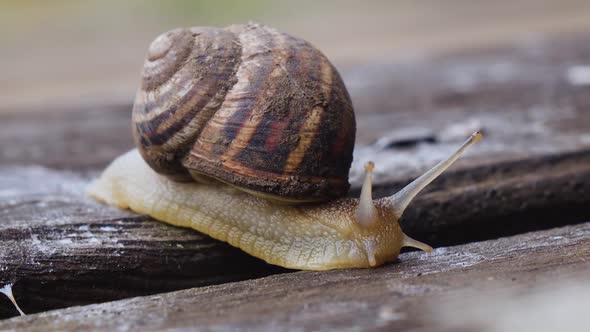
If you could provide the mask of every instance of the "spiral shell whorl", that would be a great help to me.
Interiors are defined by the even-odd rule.
[[[261,25],[232,26],[225,29],[205,28],[177,29],[166,33],[156,39],[150,47],[144,68],[142,85],[138,92],[133,110],[134,136],[144,158],[157,172],[179,179],[211,177],[248,190],[296,200],[320,200],[343,195],[348,189],[348,171],[352,158],[355,130],[354,115],[348,94],[337,72],[324,55],[306,42]]]
[[[220,29],[208,28],[193,28],[191,29],[176,29],[159,36],[151,45],[144,66],[142,84],[137,94],[133,110],[133,129],[135,140],[144,158],[157,172],[179,179],[187,179],[191,177],[182,165],[182,160],[206,122],[219,107],[228,89],[232,86],[239,59],[240,47],[233,43],[235,36]]]

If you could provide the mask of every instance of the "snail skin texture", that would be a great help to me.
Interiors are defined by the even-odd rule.
[[[371,174],[374,164],[368,163],[365,168],[366,176],[361,191],[360,199],[342,198],[321,203],[310,203],[298,205],[285,205],[252,195],[220,183],[176,182],[157,173],[148,166],[136,149],[117,158],[89,188],[89,195],[98,200],[122,208],[126,208],[176,226],[189,227],[226,242],[270,263],[288,268],[310,270],[325,270],[343,268],[361,268],[374,267],[397,259],[401,247],[408,246],[431,252],[431,247],[410,238],[403,233],[398,222],[407,206],[416,195],[455,161],[466,148],[481,138],[481,133],[474,133],[457,151],[394,195],[373,200],[371,190]]]

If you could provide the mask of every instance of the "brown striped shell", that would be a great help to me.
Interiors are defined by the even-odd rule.
[[[136,143],[144,159],[157,172],[178,180],[197,179],[216,179],[253,193],[288,201],[317,201],[343,196],[349,188],[348,176],[355,136],[355,119],[349,95],[337,71],[322,53],[305,41],[257,24],[231,26],[225,29],[201,27],[172,30],[161,35],[152,42],[143,69],[141,86],[138,91],[133,109],[133,132]]]

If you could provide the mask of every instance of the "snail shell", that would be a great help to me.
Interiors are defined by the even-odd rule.
[[[161,35],[151,43],[143,68],[141,85],[137,93],[133,110],[133,135],[142,157],[157,172],[175,180],[208,182],[213,179],[227,183],[249,192],[284,201],[320,201],[342,196],[349,190],[348,176],[355,136],[355,119],[350,98],[338,72],[322,53],[305,41],[256,23],[219,28],[198,27],[172,30]]]

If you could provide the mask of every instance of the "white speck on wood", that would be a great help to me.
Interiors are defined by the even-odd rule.
[[[405,320],[407,318],[407,314],[404,312],[402,312],[393,307],[388,305],[384,305],[384,306],[380,308],[378,316],[380,322],[378,323],[387,323],[393,321]]]
[[[41,244],[41,241],[39,239],[37,234],[33,234],[31,237],[32,240],[32,244],[37,245]]]
[[[71,239],[67,238],[63,239],[61,239],[56,241],[56,243],[63,245],[69,245],[73,244],[73,241]]]
[[[577,65],[571,67],[567,69],[566,76],[569,83],[573,85],[590,85],[590,65]]]

